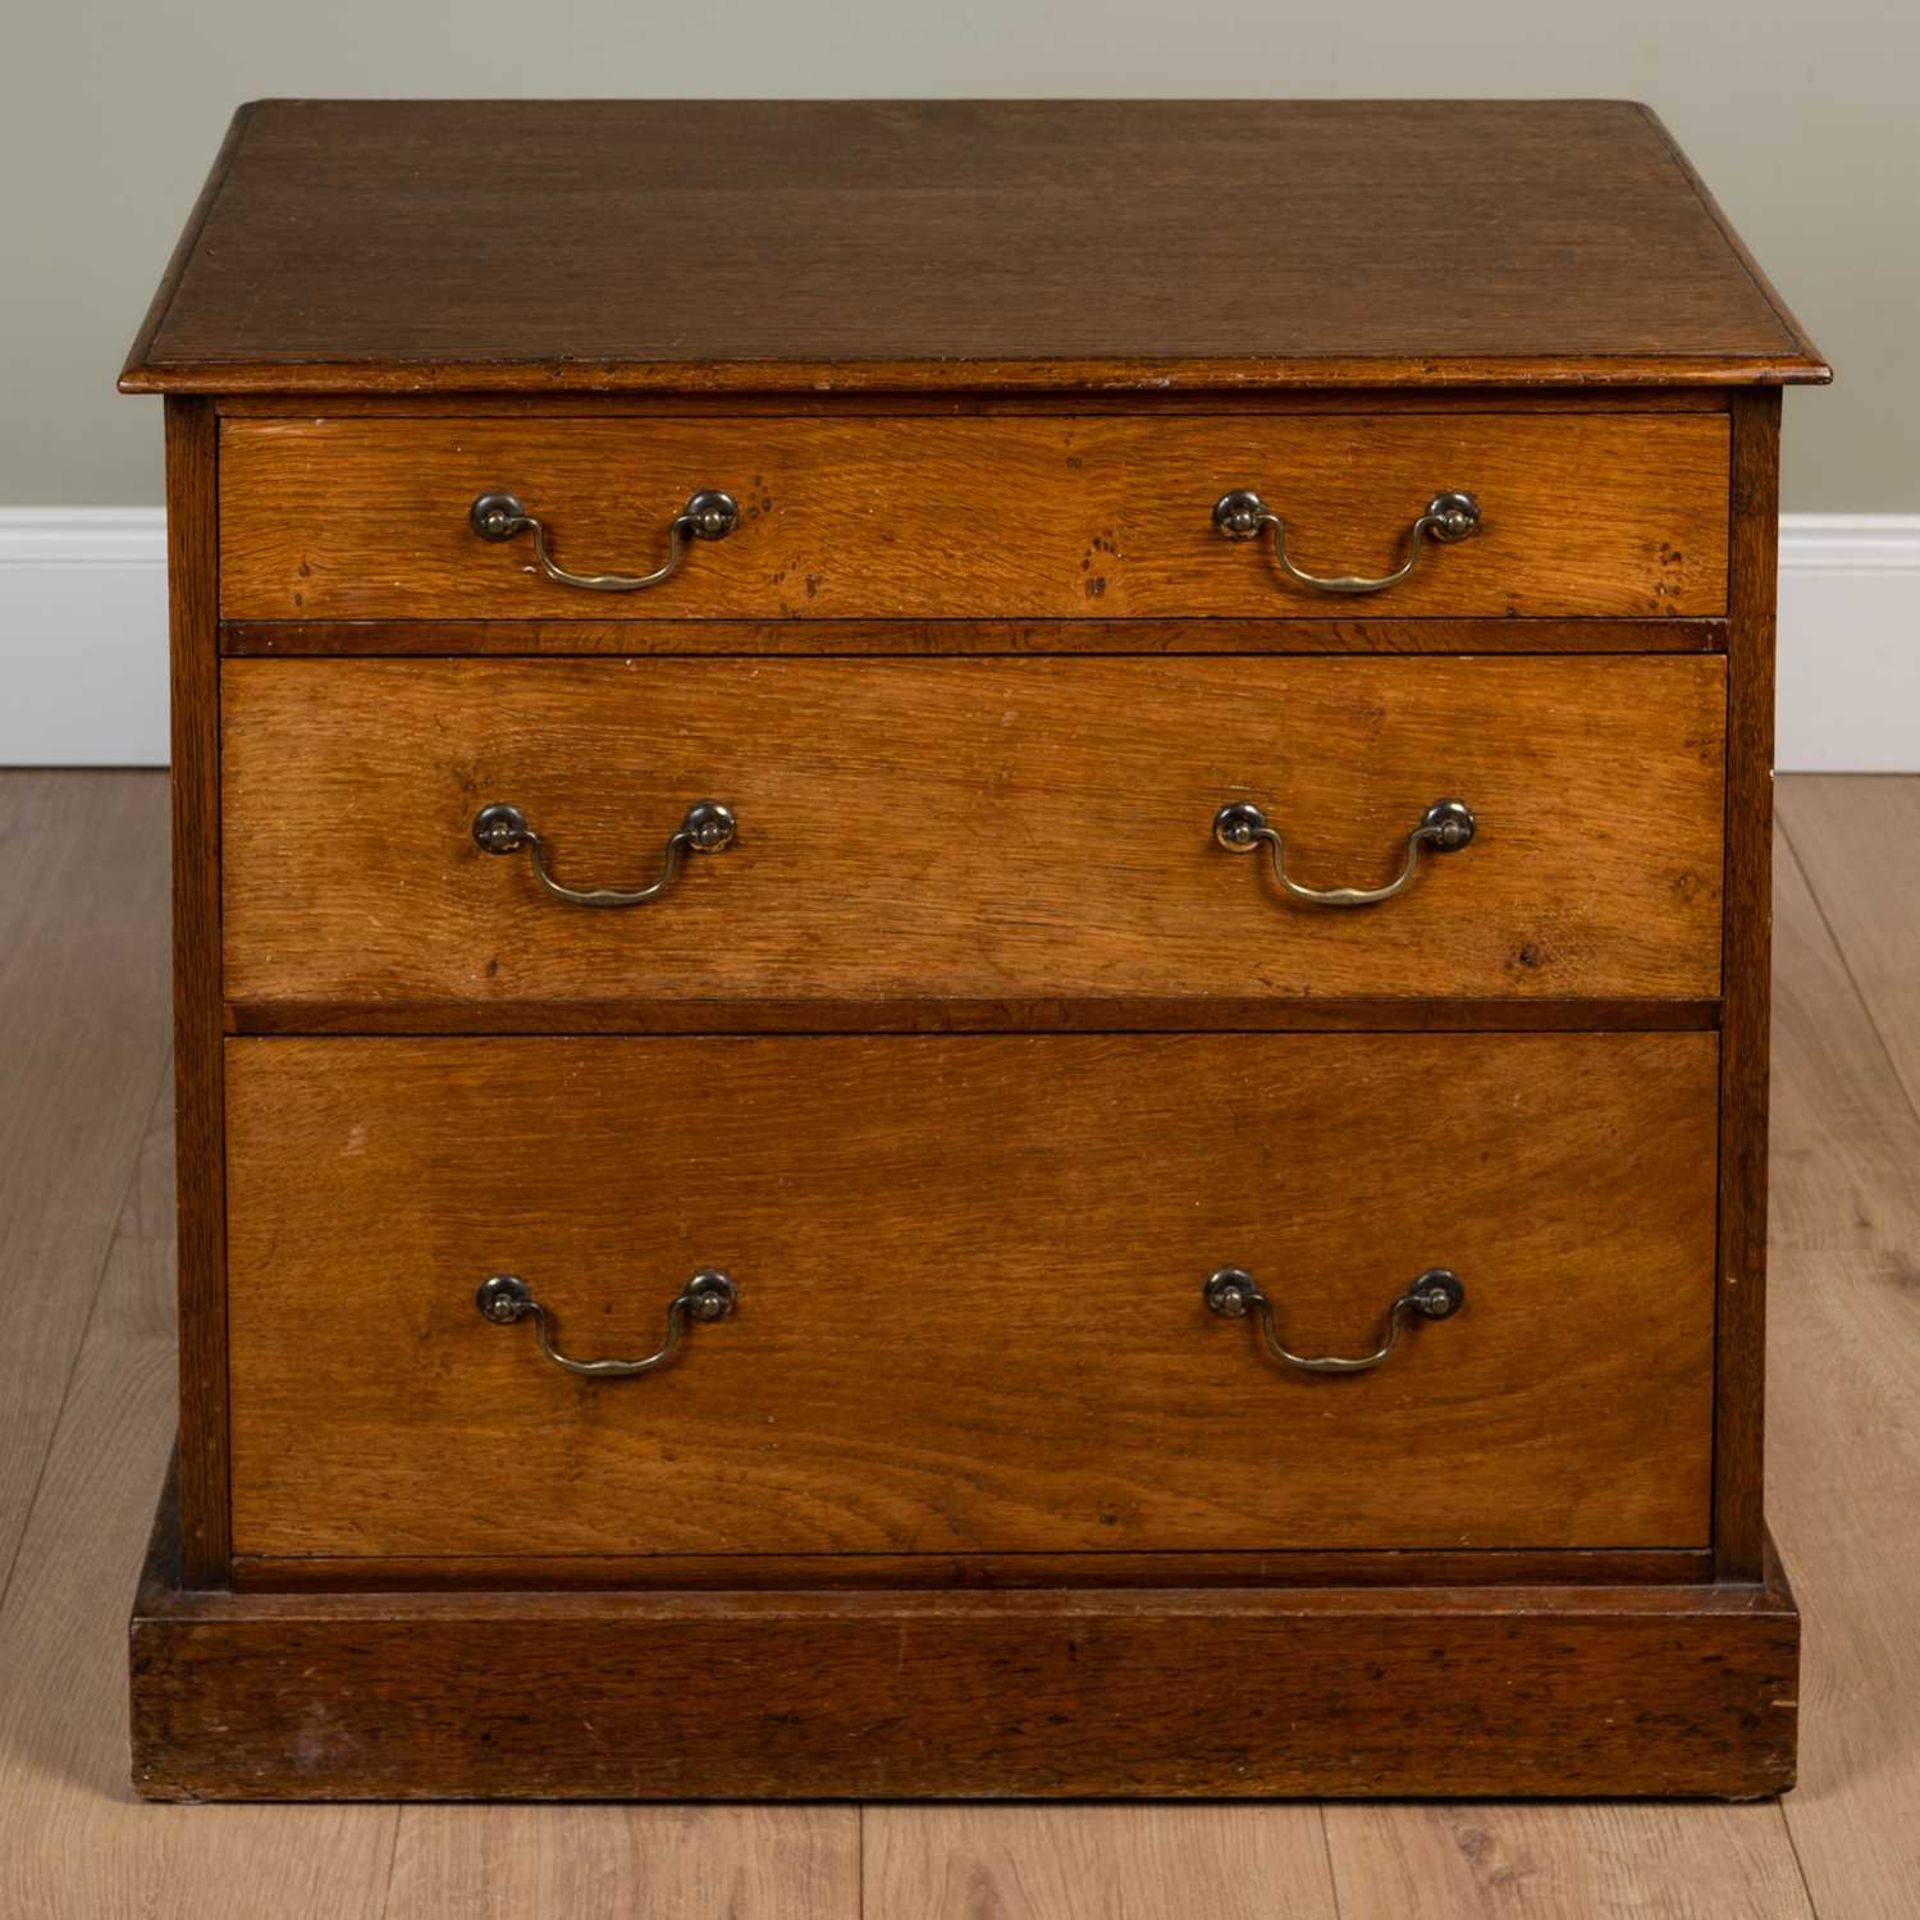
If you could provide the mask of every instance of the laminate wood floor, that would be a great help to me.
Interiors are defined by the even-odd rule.
[[[144,1807],[126,1786],[124,1620],[173,1425],[164,778],[145,773],[0,773],[0,1430],[0,1916],[5,1920],[183,1919],[490,1920],[840,1920],[1464,1920],[1468,1916],[1913,1920],[1920,1915],[1920,778],[1802,778],[1781,781],[1777,948],[1770,1509],[1806,1615],[1802,1785],[1783,1802],[1758,1804],[981,1806],[716,1808]]]

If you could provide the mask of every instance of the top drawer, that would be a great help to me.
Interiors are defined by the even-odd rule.
[[[1712,414],[1444,414],[910,417],[366,417],[226,420],[220,441],[221,610],[227,620],[379,619],[700,620],[1215,618],[1398,616],[1708,616],[1724,612],[1730,445],[1726,417]],[[1215,524],[1215,505],[1234,490],[1252,490],[1282,523],[1285,558],[1315,585],[1283,568],[1272,524],[1232,540]],[[539,571],[534,530],[511,517],[493,520],[494,541],[475,532],[474,502],[506,495],[539,529],[554,570],[629,582],[615,591]],[[721,539],[689,539],[673,523],[700,491],[729,495],[738,514]],[[1414,531],[1438,495],[1470,494],[1479,520],[1458,540]],[[1362,598],[1352,584],[1391,575],[1413,556],[1408,575]],[[641,582],[679,554],[667,578]]]

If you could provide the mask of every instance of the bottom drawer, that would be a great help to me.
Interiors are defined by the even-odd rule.
[[[234,1552],[259,1557],[783,1555],[1410,1548],[1700,1547],[1709,1531],[1716,1038],[1696,1033],[240,1040],[228,1042],[229,1319]],[[1364,1357],[1384,1342],[1391,1303],[1428,1269],[1452,1270],[1465,1301],[1449,1318],[1401,1308],[1402,1335],[1383,1363],[1353,1374],[1300,1371],[1266,1349],[1259,1315],[1210,1311],[1204,1284],[1220,1268],[1247,1269],[1270,1304],[1272,1334],[1298,1355]],[[643,1356],[661,1346],[671,1300],[703,1268],[731,1277],[734,1311],[686,1325],[673,1357],[641,1377],[582,1377],[547,1356]],[[493,1275],[519,1276],[548,1318],[487,1319],[475,1290]]]

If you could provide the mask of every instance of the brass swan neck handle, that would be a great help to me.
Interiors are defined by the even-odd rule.
[[[483,852],[503,856],[525,850],[538,882],[551,895],[570,904],[592,908],[626,908],[647,904],[661,897],[672,886],[687,853],[706,854],[724,852],[737,842],[737,821],[731,809],[717,801],[700,801],[689,807],[665,846],[660,874],[651,884],[635,889],[600,888],[578,889],[562,884],[548,868],[546,845],[520,808],[509,803],[493,803],[479,810],[471,824],[472,837]]]
[[[1406,838],[1403,864],[1395,878],[1375,888],[1344,887],[1317,889],[1305,886],[1286,873],[1284,841],[1279,830],[1271,825],[1262,809],[1247,801],[1220,807],[1211,825],[1216,844],[1233,853],[1248,853],[1263,845],[1268,849],[1275,878],[1289,895],[1311,905],[1334,908],[1354,908],[1377,904],[1397,896],[1413,882],[1424,852],[1451,853],[1470,845],[1478,829],[1474,814],[1463,802],[1449,799],[1433,802]]]
[[[1384,1326],[1374,1350],[1359,1356],[1303,1356],[1288,1349],[1277,1330],[1274,1304],[1246,1269],[1225,1266],[1208,1277],[1203,1291],[1208,1310],[1221,1318],[1254,1317],[1267,1351],[1278,1361],[1292,1369],[1317,1374],[1350,1374],[1368,1371],[1383,1364],[1397,1349],[1403,1329],[1412,1319],[1444,1320],[1458,1313],[1465,1304],[1465,1287],[1456,1274],[1445,1268],[1433,1268],[1416,1277],[1388,1307]]]
[[[1258,493],[1248,489],[1235,489],[1222,496],[1213,507],[1212,524],[1224,538],[1238,542],[1254,538],[1270,528],[1275,562],[1295,582],[1317,592],[1339,595],[1364,595],[1386,591],[1413,574],[1429,539],[1440,544],[1452,544],[1471,538],[1481,528],[1482,512],[1474,494],[1451,489],[1435,494],[1409,531],[1406,555],[1400,565],[1382,576],[1316,576],[1295,565],[1286,550],[1287,527],[1283,518],[1268,508]]]
[[[589,1378],[624,1378],[645,1374],[667,1364],[678,1350],[686,1327],[693,1322],[713,1322],[733,1315],[739,1298],[734,1282],[722,1271],[706,1269],[694,1274],[666,1309],[666,1337],[657,1352],[638,1358],[580,1360],[562,1353],[554,1342],[551,1315],[526,1282],[514,1274],[495,1274],[484,1281],[476,1291],[475,1302],[479,1314],[493,1324],[510,1325],[527,1318],[533,1322],[540,1349],[549,1361],[570,1373]]]
[[[663,564],[649,573],[638,575],[576,573],[560,566],[552,556],[547,528],[515,495],[502,491],[483,492],[472,502],[468,515],[470,530],[481,540],[496,544],[511,541],[523,533],[531,534],[535,568],[560,585],[594,592],[627,593],[657,586],[676,573],[692,541],[718,541],[726,538],[738,524],[739,507],[731,495],[717,489],[701,489],[691,495],[682,511],[668,525],[668,554]]]

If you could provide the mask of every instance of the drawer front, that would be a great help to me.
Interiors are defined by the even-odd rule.
[[[236,1552],[268,1556],[824,1554],[1296,1548],[1697,1547],[1707,1541],[1713,1305],[1715,1036],[1674,1034],[238,1040],[228,1042],[232,1479]],[[1458,1275],[1462,1310],[1409,1326],[1383,1364],[1350,1376],[1300,1372],[1266,1353],[1255,1321],[1209,1312],[1203,1283],[1221,1267],[1247,1269],[1272,1303],[1275,1335],[1299,1355],[1361,1357],[1380,1342],[1388,1305],[1430,1268]],[[535,1324],[483,1318],[475,1287],[513,1274],[539,1297],[556,1350],[578,1357],[645,1356],[661,1345],[669,1301],[702,1269],[731,1276],[732,1316],[691,1325],[670,1362],[638,1378],[579,1378],[543,1355]]]
[[[1324,657],[1218,660],[229,662],[223,674],[226,989],[236,1003],[540,1002],[765,997],[805,1003],[886,999],[1124,998],[1714,996],[1719,980],[1724,664],[1719,657],[1483,659]],[[477,846],[473,828],[487,806],[512,805],[540,838],[543,869],[573,891],[648,885],[663,869],[666,839],[698,801],[723,801],[738,823],[731,848],[686,856],[662,895],[622,911],[581,906],[542,888],[528,845],[498,856]],[[1400,894],[1359,910],[1300,900],[1283,889],[1270,842],[1224,849],[1213,830],[1222,807],[1253,802],[1279,838],[1285,876],[1313,889],[1378,888],[1414,867]],[[1407,839],[1440,800],[1464,802],[1476,824],[1471,844],[1446,852]]]
[[[474,418],[228,420],[221,436],[221,610],[230,621],[513,618],[534,620],[1290,617],[1722,614],[1725,606],[1730,437],[1724,415],[1452,414],[1274,416],[630,419]],[[1284,522],[1287,558],[1312,576],[1385,576],[1408,558],[1414,525],[1438,494],[1464,490],[1478,503],[1478,529],[1455,543],[1420,536],[1413,573],[1375,598],[1320,590],[1281,570],[1271,529],[1231,541],[1213,523],[1217,501],[1250,489]],[[735,499],[739,519],[721,540],[686,539],[673,575],[641,591],[607,592],[562,583],[535,569],[531,530],[489,543],[471,524],[476,499],[506,494],[542,526],[552,564],[570,573],[643,578],[669,559],[672,523],[696,492],[718,490]]]

